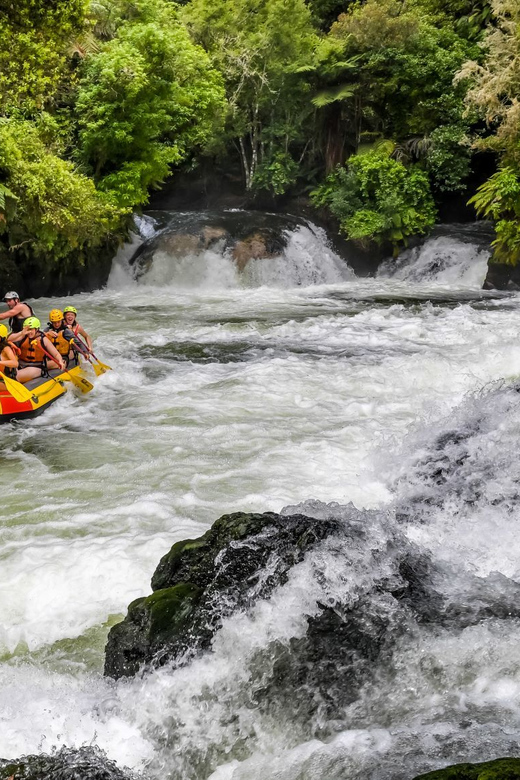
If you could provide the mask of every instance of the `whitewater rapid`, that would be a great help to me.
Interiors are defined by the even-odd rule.
[[[159,253],[149,271],[135,281],[124,257],[116,261],[107,289],[66,300],[78,308],[81,322],[95,338],[96,353],[113,367],[84,398],[69,394],[37,419],[0,428],[2,501],[0,603],[0,757],[11,758],[66,746],[97,745],[121,766],[159,778],[331,780],[336,777],[389,777],[409,754],[406,773],[473,757],[479,744],[483,759],[514,751],[520,722],[518,623],[505,627],[492,619],[456,632],[415,633],[397,652],[393,673],[369,685],[337,724],[297,725],[256,713],[247,702],[255,659],[272,643],[300,636],[320,601],[378,579],[370,552],[391,535],[391,508],[423,491],[428,480],[419,466],[439,432],[484,416],[489,429],[471,439],[480,488],[469,511],[451,491],[438,511],[403,525],[403,538],[431,554],[436,562],[488,579],[495,572],[516,582],[519,576],[514,491],[517,475],[520,404],[504,387],[520,374],[520,310],[517,296],[481,292],[488,252],[455,228],[407,254],[395,268],[385,265],[376,278],[359,279],[330,248],[320,230],[294,230],[284,256],[253,262],[240,275],[228,253],[215,249],[174,261]],[[218,634],[212,652],[181,669],[164,668],[144,677],[115,683],[102,677],[103,648],[109,626],[122,618],[130,601],[150,592],[150,578],[159,560],[175,541],[201,535],[218,516],[231,511],[275,511],[304,502],[307,513],[322,512],[321,501],[365,510],[371,543],[348,554],[325,546],[294,569],[288,583],[249,615],[233,615]],[[39,298],[33,304],[41,318],[60,301]],[[491,498],[512,494],[508,506]],[[448,577],[441,588],[457,588]]]

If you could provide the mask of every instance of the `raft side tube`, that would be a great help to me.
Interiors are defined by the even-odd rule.
[[[37,378],[28,382],[24,386],[34,393],[31,399],[25,402],[18,402],[5,390],[0,392],[0,424],[14,420],[36,417],[67,391],[67,385],[59,378],[64,372],[58,369],[49,372],[47,376]],[[81,377],[81,366],[76,366],[66,371],[70,374]]]

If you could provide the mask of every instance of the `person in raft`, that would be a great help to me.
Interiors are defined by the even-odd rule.
[[[8,336],[8,328],[4,325],[0,325],[0,386],[3,386],[2,379],[2,374],[13,379],[17,378],[18,359],[13,348],[9,344],[7,340]]]
[[[92,339],[86,331],[77,321],[77,309],[72,306],[66,306],[63,310],[65,325],[72,330],[76,337],[81,337],[86,343],[89,351],[92,351],[93,345]]]
[[[12,333],[18,333],[22,331],[24,320],[34,315],[33,309],[26,303],[21,301],[18,293],[14,291],[10,291],[5,294],[3,299],[9,308],[7,312],[0,313],[0,320],[9,319],[9,323]]]
[[[49,370],[56,369],[65,369],[65,362],[57,350],[41,329],[41,324],[38,318],[31,316],[24,321],[22,330],[18,333],[12,333],[8,339],[9,345],[14,347],[18,354],[19,366],[17,373],[17,381],[25,383],[33,379],[47,375]]]
[[[45,335],[57,350],[67,366],[71,356],[74,361],[75,356],[80,352],[88,361],[89,357],[89,353],[88,349],[83,342],[64,322],[64,315],[62,311],[54,308],[49,314],[49,322],[48,326],[44,331]]]

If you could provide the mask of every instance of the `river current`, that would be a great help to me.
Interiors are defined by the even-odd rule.
[[[241,275],[227,253],[215,249],[174,261],[159,252],[147,273],[135,281],[123,255],[116,261],[106,289],[69,298],[95,341],[96,354],[113,367],[85,397],[68,394],[37,419],[0,427],[2,503],[0,537],[0,757],[6,758],[95,744],[120,766],[153,779],[238,780],[318,780],[403,777],[453,762],[520,754],[520,621],[494,607],[520,580],[518,518],[520,471],[520,395],[511,388],[520,373],[520,307],[517,295],[481,292],[488,253],[467,227],[450,226],[371,278],[358,278],[329,247],[322,232],[305,225],[293,231],[283,257],[251,261]],[[437,565],[437,588],[455,601],[476,598],[473,582],[486,593],[486,618],[458,628],[417,629],[395,650],[391,675],[382,669],[335,723],[299,728],[287,717],[256,713],[247,699],[258,659],[274,639],[284,643],[304,632],[306,620],[332,592],[348,593],[377,581],[368,547],[345,551],[324,547],[294,568],[288,583],[251,613],[231,616],[216,636],[212,651],[183,668],[165,667],[146,676],[116,682],[103,678],[103,650],[109,627],[122,618],[130,601],[150,592],[150,578],[161,556],[178,540],[199,536],[222,514],[235,511],[279,511],[288,506],[319,516],[332,501],[335,514],[362,511],[374,549],[394,530],[396,505],[409,510],[399,533]],[[465,431],[464,458],[457,437],[443,455],[443,480],[433,480],[424,464],[434,459],[439,435],[446,432]],[[39,299],[32,303],[41,319],[61,300]],[[429,510],[412,510],[426,492]]]

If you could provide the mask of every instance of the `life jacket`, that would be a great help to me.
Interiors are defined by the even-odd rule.
[[[9,319],[9,323],[12,333],[20,333],[23,329],[23,323],[27,316],[34,316],[34,312],[31,306],[25,302],[20,302],[24,305],[28,307],[30,311],[30,315],[17,315]]]
[[[60,328],[60,330],[56,331],[51,328],[45,331],[45,335],[49,340],[55,347],[62,357],[67,358],[69,354],[71,347],[70,341],[64,337],[64,328]]]
[[[46,351],[43,345],[44,334],[40,331],[38,331],[36,336],[31,340],[27,334],[22,341],[18,342],[20,360],[25,363],[37,366],[46,367]]]

